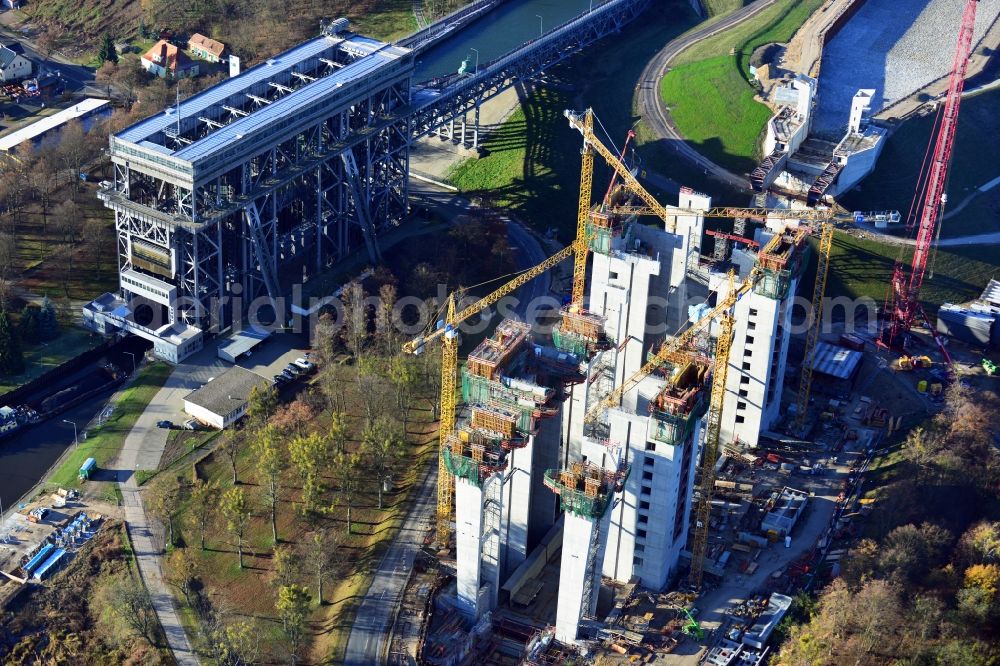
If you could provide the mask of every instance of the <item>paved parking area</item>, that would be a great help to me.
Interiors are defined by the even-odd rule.
[[[190,357],[177,367],[137,421],[126,440],[123,450],[135,452],[132,469],[156,469],[166,445],[168,430],[156,427],[157,421],[168,420],[179,426],[190,417],[183,410],[184,397],[233,365],[217,357],[218,340],[211,340],[205,349]],[[251,357],[240,360],[239,365],[258,374],[269,380],[289,363],[303,355],[306,350],[302,336],[287,334],[275,334],[253,351]]]

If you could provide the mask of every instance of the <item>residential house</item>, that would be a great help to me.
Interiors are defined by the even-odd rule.
[[[193,56],[214,63],[221,62],[226,46],[222,43],[207,37],[199,33],[195,33],[188,41],[188,48]]]
[[[32,63],[25,56],[6,46],[0,46],[0,81],[7,83],[21,80],[31,75],[32,69]]]
[[[141,64],[145,70],[159,77],[172,79],[197,76],[199,72],[199,66],[189,58],[176,46],[165,40],[161,39],[146,53],[141,57]]]

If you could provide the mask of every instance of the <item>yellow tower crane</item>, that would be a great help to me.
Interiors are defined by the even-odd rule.
[[[457,311],[455,295],[451,294],[448,299],[443,325],[432,332],[414,339],[404,344],[403,351],[409,353],[420,353],[426,344],[438,338],[442,340],[439,446],[444,447],[448,436],[454,431],[457,402],[458,326],[470,318],[571,256],[577,251],[575,243],[566,247],[539,264],[525,271],[490,294],[472,304]],[[437,484],[437,534],[439,543],[443,545],[449,542],[453,499],[453,478],[444,464],[444,457],[439,451],[439,474]]]
[[[834,223],[840,221],[855,222],[857,215],[837,205],[822,209],[778,209],[759,207],[740,207],[722,206],[705,209],[691,209],[666,206],[660,203],[638,181],[621,159],[597,137],[594,131],[594,116],[591,108],[581,113],[568,110],[563,113],[571,126],[581,132],[584,140],[580,195],[578,207],[577,238],[574,244],[578,249],[574,261],[572,306],[575,311],[583,307],[587,259],[590,248],[584,237],[588,232],[587,223],[594,212],[625,218],[633,216],[650,216],[662,219],[667,232],[676,232],[676,220],[678,216],[701,216],[705,218],[740,218],[797,220],[811,224],[818,237],[817,271],[810,314],[812,325],[808,328],[797,400],[795,426],[800,429],[806,420],[813,372],[812,364],[823,312],[823,298],[827,281]],[[595,151],[622,179],[624,189],[640,198],[644,205],[607,205],[603,201],[596,209],[590,203]],[[863,213],[864,218],[875,215],[898,219],[898,211],[886,211],[877,213]],[[664,357],[663,363],[671,359]],[[675,350],[666,355],[676,354]]]
[[[696,524],[692,550],[692,561],[689,576],[689,584],[696,589],[700,590],[707,548],[712,496],[714,490],[715,468],[720,442],[722,410],[725,393],[730,346],[732,341],[734,325],[734,317],[727,311],[722,315],[715,354],[715,359],[705,440],[700,469],[700,494],[696,514]],[[731,274],[730,280],[731,292],[734,285]]]

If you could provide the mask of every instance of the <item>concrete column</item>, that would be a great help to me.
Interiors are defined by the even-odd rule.
[[[544,471],[561,467],[560,454],[560,426],[563,415],[561,410],[559,415],[552,418],[538,420],[538,433],[533,437],[532,476],[532,494],[529,519],[528,548],[529,552],[538,545],[557,520],[558,496],[544,486]]]
[[[486,480],[482,488],[464,479],[456,477],[455,499],[456,503],[456,582],[458,606],[462,612],[476,619],[496,607],[499,589],[501,544],[501,517],[503,509],[502,492],[504,484],[499,476],[493,476]]]
[[[472,148],[475,150],[478,150],[479,141],[480,121],[480,105],[476,104],[475,108],[474,117],[473,142]]]
[[[532,472],[534,453],[534,436],[528,438],[528,444],[524,448],[512,450],[508,455],[508,465],[506,479],[502,488],[503,510],[501,514],[503,551],[501,560],[502,576],[505,580],[528,556],[528,548],[529,517],[532,501]]]
[[[479,617],[479,595],[482,562],[480,546],[483,523],[483,493],[481,488],[460,477],[455,478],[456,530],[456,583],[459,608],[469,616]]]
[[[556,639],[566,643],[572,643],[576,641],[581,618],[584,611],[593,612],[589,603],[587,609],[583,609],[585,581],[590,572],[588,572],[589,551],[597,524],[593,521],[568,512],[565,515],[556,621]],[[595,593],[592,600],[596,602],[597,594]]]

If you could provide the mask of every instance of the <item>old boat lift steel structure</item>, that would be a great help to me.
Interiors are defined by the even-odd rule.
[[[211,332],[226,329],[238,314],[231,298],[239,295],[244,305],[263,297],[276,306],[292,285],[339,261],[363,243],[373,263],[379,261],[378,236],[398,224],[407,213],[409,150],[413,141],[446,125],[448,138],[456,138],[456,121],[464,130],[469,113],[474,117],[470,140],[477,146],[479,106],[506,88],[529,79],[622,26],[641,12],[649,0],[610,0],[467,75],[413,84],[413,53],[403,46],[387,44],[346,31],[346,21],[338,20],[324,27],[323,34],[119,132],[109,140],[114,179],[103,185],[97,196],[115,212],[120,272],[139,272],[177,289],[167,306],[167,320]]]

